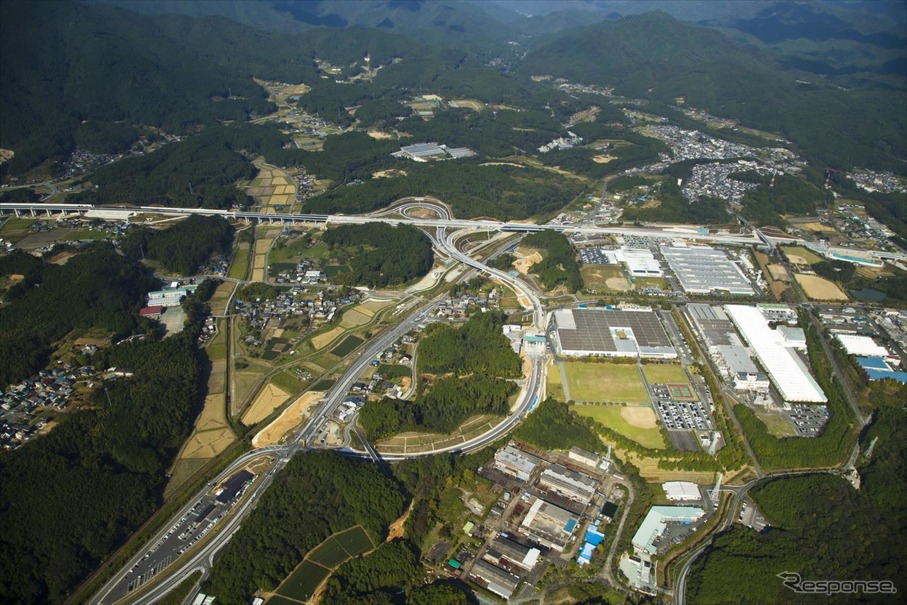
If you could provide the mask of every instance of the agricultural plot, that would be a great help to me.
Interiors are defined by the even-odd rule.
[[[336,567],[353,557],[369,552],[374,546],[364,529],[357,525],[328,538],[309,553],[304,560],[277,589],[276,596],[301,602],[305,602],[312,597],[322,583]]]
[[[342,342],[331,350],[332,354],[342,358],[344,357],[353,351],[364,342],[363,339],[352,335],[346,337]]]
[[[591,405],[576,404],[571,409],[582,416],[591,417],[597,422],[629,438],[647,448],[660,449],[666,447],[662,434],[657,425],[655,412],[648,406]]]
[[[256,398],[246,412],[242,419],[242,423],[247,426],[252,426],[263,420],[284,403],[291,394],[270,383],[269,383],[259,392]]]
[[[835,283],[821,277],[814,275],[798,274],[794,275],[796,280],[810,300],[833,301],[848,301],[848,296]]]
[[[290,575],[278,589],[276,594],[303,603],[310,599],[321,584],[330,574],[330,570],[313,562],[306,560]]]
[[[570,399],[580,402],[648,402],[649,398],[635,364],[563,362],[567,377],[566,394]]]
[[[367,552],[374,548],[374,545],[366,532],[361,526],[355,526],[334,536],[334,540],[340,544],[347,553],[349,553],[350,557],[354,557]]]
[[[809,265],[821,262],[822,258],[805,247],[797,246],[791,246],[787,247],[783,247],[782,250],[792,264]]]

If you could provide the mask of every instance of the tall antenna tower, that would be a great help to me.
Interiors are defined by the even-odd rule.
[[[710,498],[713,504],[717,506],[720,498],[720,490],[723,474],[719,472],[717,476],[716,482],[713,488],[710,492]]]
[[[712,436],[711,442],[708,450],[708,454],[713,457],[716,455],[718,443],[721,434],[717,431],[713,431]]]

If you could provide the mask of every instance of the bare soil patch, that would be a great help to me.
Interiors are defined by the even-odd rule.
[[[622,418],[632,425],[639,428],[648,429],[657,428],[655,412],[649,407],[633,406],[622,407],[620,414]]]
[[[256,448],[278,444],[283,437],[290,431],[301,424],[308,416],[315,405],[320,401],[324,394],[320,391],[316,392],[312,391],[304,394],[287,408],[281,415],[256,435],[252,441],[252,446]]]

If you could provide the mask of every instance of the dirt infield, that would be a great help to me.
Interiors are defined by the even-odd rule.
[[[344,328],[336,327],[329,331],[312,338],[311,343],[316,350],[322,349],[322,348],[336,339],[341,334],[345,331]]]
[[[836,301],[848,301],[848,296],[837,285],[830,281],[818,276],[812,275],[796,274],[795,277],[797,282],[811,300]]]
[[[649,407],[637,406],[622,407],[620,414],[623,419],[628,423],[633,426],[644,429],[652,429],[657,427],[655,412]]]
[[[308,416],[312,407],[320,401],[325,392],[307,392],[291,405],[276,419],[256,435],[252,441],[252,446],[256,448],[278,444],[283,436],[296,427]]]
[[[619,291],[629,291],[632,287],[626,278],[620,277],[610,277],[612,278],[607,278],[605,282],[607,287],[612,290]]]
[[[252,426],[263,420],[287,400],[291,394],[272,384],[267,384],[258,394],[256,398],[242,418],[242,423],[247,426]]]

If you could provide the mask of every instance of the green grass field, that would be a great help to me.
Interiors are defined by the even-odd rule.
[[[300,392],[305,389],[306,383],[300,380],[288,371],[282,371],[277,373],[271,378],[270,383],[279,388],[291,394],[295,394]]]
[[[547,381],[546,388],[548,396],[560,401],[566,401],[559,368],[556,364],[550,364],[547,369],[546,377]]]
[[[634,413],[640,413],[644,409],[651,413],[654,419],[655,413],[649,408],[637,408],[614,405],[585,405],[579,404],[570,407],[580,415],[590,417],[602,424],[635,441],[644,447],[661,449],[666,447],[665,443],[659,428],[641,428],[630,423],[621,414],[622,410],[630,410]]]
[[[765,424],[769,433],[777,437],[793,437],[797,436],[797,432],[791,424],[785,418],[778,414],[770,413],[756,413],[757,418]]]
[[[576,401],[585,402],[648,402],[649,398],[635,364],[564,362],[567,376],[567,385],[570,398]]]
[[[242,242],[237,245],[232,262],[228,271],[228,277],[235,279],[245,279],[248,272],[251,248],[248,243]]]
[[[362,339],[356,336],[350,335],[345,338],[341,343],[331,350],[331,354],[335,355],[341,358],[344,357],[353,351],[364,342]]]
[[[298,601],[304,602],[311,598],[315,591],[324,579],[330,574],[330,570],[307,560],[298,566],[280,586],[277,590],[277,594]]]
[[[648,364],[643,366],[643,370],[647,380],[651,384],[680,383],[684,383],[689,384],[689,380],[681,365],[667,364]]]

